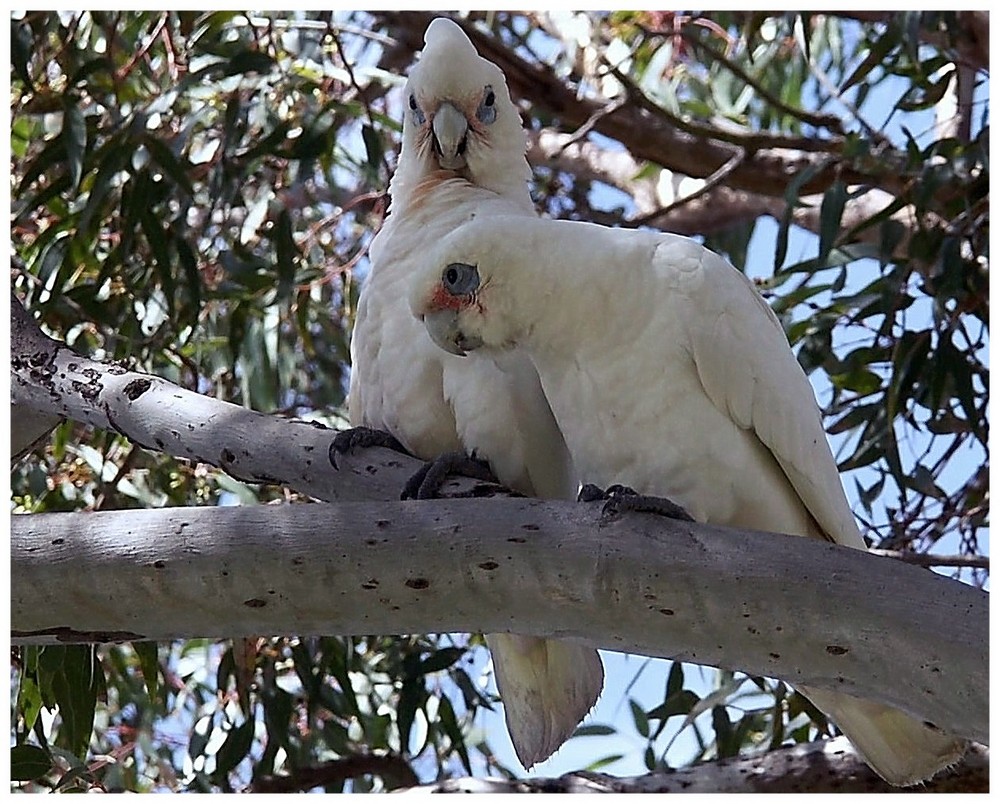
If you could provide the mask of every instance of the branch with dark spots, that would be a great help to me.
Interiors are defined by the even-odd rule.
[[[137,445],[220,467],[245,483],[284,485],[319,499],[371,499],[373,495],[396,500],[406,478],[399,479],[399,470],[415,472],[423,462],[384,448],[361,449],[339,457],[339,470],[327,461],[308,460],[312,455],[327,455],[338,432],[310,423],[266,415],[195,393],[157,377],[108,366],[80,356],[61,343],[45,336],[16,299],[12,300],[12,346],[21,346],[17,354],[44,355],[43,363],[54,368],[43,376],[32,376],[24,361],[11,362],[12,418],[37,417],[48,430],[64,417],[123,435]],[[445,482],[446,493],[463,493],[479,486],[471,479],[453,476]],[[146,388],[141,395],[130,401],[125,388]],[[97,394],[89,393],[96,382]]]
[[[556,635],[589,645],[740,670],[882,701],[972,740],[988,740],[988,594],[918,567],[812,539],[744,531],[630,513],[602,522],[601,503],[496,498],[485,500],[444,500],[161,509],[11,517],[11,623],[21,642],[50,644],[73,635],[142,633],[149,640],[283,633],[303,635],[368,633],[501,632],[515,624],[519,634],[548,638]],[[206,583],[205,567],[225,567],[226,583]],[[872,595],[872,589],[893,589],[892,595]],[[537,527],[512,537],[524,523]]]
[[[628,514],[602,527],[594,505],[513,499],[389,502],[421,462],[378,447],[343,456],[339,468],[306,459],[329,448],[336,432],[207,398],[148,375],[109,372],[38,332],[38,338],[58,370],[40,386],[13,370],[13,401],[42,411],[64,404],[74,418],[107,428],[106,405],[115,410],[117,426],[133,440],[162,440],[184,457],[221,454],[224,445],[254,477],[279,474],[290,487],[323,499],[361,499],[381,502],[156,510],[15,516],[11,523],[11,621],[19,640],[36,644],[112,635],[153,640],[274,633],[324,634],[465,631],[499,632],[517,622],[518,633],[574,638],[598,646],[732,667],[881,699],[978,740],[987,735],[987,595],[976,589],[905,564],[802,538],[737,531]],[[99,375],[103,390],[96,404],[71,389],[85,372]],[[122,390],[137,378],[150,381],[149,390],[130,403]],[[224,567],[225,583],[205,583],[204,567]],[[461,492],[475,482],[454,480],[447,487]],[[892,587],[893,595],[870,596],[875,587]],[[180,442],[191,421],[205,424]],[[774,612],[795,612],[777,627]],[[491,560],[499,565],[487,575],[478,566]],[[378,597],[362,586],[377,578]],[[846,648],[833,662],[827,646]],[[949,657],[946,664],[927,654],[933,649]],[[748,620],[731,616],[738,608],[753,616]],[[253,589],[269,591],[266,596],[246,596]]]
[[[12,289],[11,294],[11,374],[26,373],[34,381],[44,384],[55,370],[52,364],[52,354],[42,341],[44,337],[33,318],[24,308]],[[11,421],[11,466],[47,440],[51,431],[63,421],[63,411],[56,405],[44,411],[17,404],[12,392]],[[37,377],[35,371],[43,367],[48,370],[39,371]]]

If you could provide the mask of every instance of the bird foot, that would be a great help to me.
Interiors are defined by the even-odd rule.
[[[427,462],[406,482],[400,499],[433,499],[439,496],[442,486],[449,475],[457,474],[473,478],[485,482],[499,484],[487,462],[460,451],[443,453],[433,460]]]
[[[579,502],[591,502],[599,500],[607,500],[601,511],[602,518],[613,518],[627,511],[653,513],[673,519],[695,522],[694,518],[682,507],[666,498],[639,494],[632,488],[618,484],[612,485],[605,491],[592,484],[583,484],[577,498]]]
[[[338,454],[346,454],[356,447],[385,447],[409,456],[409,453],[396,438],[387,432],[367,427],[357,427],[341,431],[337,434],[331,443],[328,451],[330,463],[335,469],[339,469],[336,458]]]

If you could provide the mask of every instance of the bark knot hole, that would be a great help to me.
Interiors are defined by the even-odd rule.
[[[146,378],[141,378],[129,382],[124,389],[124,392],[130,401],[135,401],[151,387],[152,381]]]

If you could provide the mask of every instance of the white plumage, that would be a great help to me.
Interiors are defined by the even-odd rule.
[[[462,226],[439,245],[437,261],[429,261],[411,288],[411,307],[441,347],[454,353],[530,355],[581,480],[603,486],[621,482],[643,493],[668,497],[701,522],[821,538],[854,548],[865,548],[844,493],[810,384],[793,355],[777,318],[746,277],[720,257],[685,237],[580,223],[512,218],[477,219]],[[961,757],[965,743],[886,706],[823,690],[801,690],[841,727],[873,768],[893,785],[919,782]]]
[[[450,231],[468,220],[508,216],[532,219],[535,215],[526,184],[529,175],[523,130],[500,69],[480,57],[459,26],[447,19],[436,19],[427,27],[424,50],[405,87],[406,111],[399,165],[390,185],[391,212],[370,248],[371,270],[361,294],[351,347],[353,365],[349,398],[350,422],[388,431],[418,458],[431,459],[444,452],[465,449],[488,461],[501,482],[525,494],[550,498],[570,498],[576,491],[568,453],[530,360],[523,355],[482,356],[466,361],[439,351],[407,309],[406,290],[436,244]],[[603,684],[603,667],[596,651],[580,645],[505,634],[486,635],[511,737],[518,758],[527,768],[551,755],[569,736],[596,701]]]

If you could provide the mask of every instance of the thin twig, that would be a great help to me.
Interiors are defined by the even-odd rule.
[[[621,97],[604,106],[599,108],[579,127],[572,134],[560,148],[556,155],[559,155],[571,146],[584,139],[601,119],[617,111],[624,106],[627,101],[625,97]]]
[[[737,151],[731,158],[705,179],[702,185],[697,190],[674,201],[667,205],[647,214],[629,221],[627,225],[636,227],[644,225],[658,218],[666,215],[678,208],[690,203],[709,192],[720,184],[736,169],[745,161],[745,151]]]
[[[906,551],[870,548],[868,552],[874,555],[892,558],[908,563],[923,567],[932,567],[941,566],[975,568],[989,570],[989,557],[976,555],[939,555]]]
[[[155,42],[167,21],[168,12],[163,12],[157,22],[155,23],[153,31],[149,34],[145,42],[123,67],[116,71],[114,76],[115,80],[121,80],[128,76],[139,60],[144,57]]]

